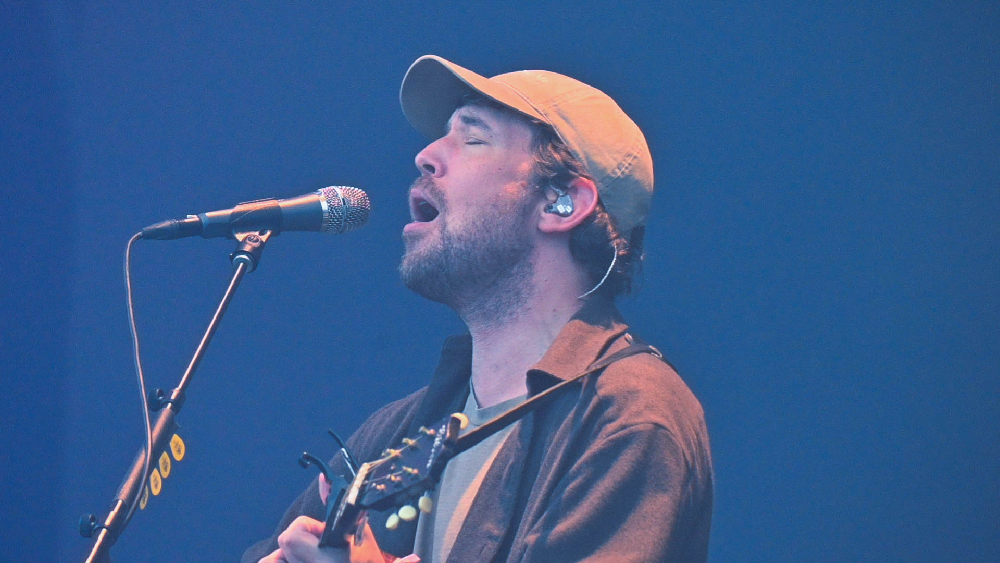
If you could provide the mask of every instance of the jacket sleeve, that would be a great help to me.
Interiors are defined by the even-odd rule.
[[[708,525],[711,511],[711,475],[690,450],[681,446],[669,430],[655,423],[644,423],[621,429],[588,445],[559,482],[544,510],[520,543],[510,555],[509,561],[558,563],[563,562],[644,562],[705,561],[707,557]]]

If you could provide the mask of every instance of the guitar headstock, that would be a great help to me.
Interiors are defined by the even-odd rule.
[[[416,436],[404,439],[398,448],[386,450],[380,459],[362,464],[358,469],[352,482],[341,487],[327,499],[327,515],[320,541],[320,546],[346,547],[345,536],[360,530],[358,524],[365,510],[371,509],[380,511],[403,505],[398,512],[390,516],[385,526],[393,530],[401,520],[411,520],[417,517],[417,509],[407,503],[434,487],[440,478],[445,466],[453,455],[453,448],[459,437],[460,430],[468,424],[468,418],[461,414],[454,414],[428,428],[422,426]],[[431,499],[425,496],[417,503],[421,511],[431,512]],[[314,457],[310,456],[307,460],[316,463]],[[319,462],[321,469],[326,466]]]
[[[398,448],[387,449],[379,460],[363,464],[364,482],[360,487],[355,503],[361,509],[385,510],[408,502],[434,487],[440,478],[445,466],[452,456],[452,446],[456,443],[460,431],[469,421],[464,415],[454,414],[429,427],[422,427],[416,435],[404,439]]]

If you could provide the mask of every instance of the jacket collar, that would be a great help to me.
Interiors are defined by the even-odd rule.
[[[563,328],[541,359],[528,372],[529,393],[534,394],[549,386],[578,375],[586,370],[593,363],[608,352],[612,345],[628,328],[624,320],[611,301],[588,301],[571,319]]]

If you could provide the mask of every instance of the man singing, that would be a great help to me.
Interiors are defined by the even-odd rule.
[[[247,550],[243,562],[357,562],[422,561],[426,563],[520,562],[701,562],[706,561],[713,491],[709,443],[701,406],[681,379],[652,346],[641,347],[614,306],[615,296],[629,292],[633,270],[640,261],[644,224],[653,191],[652,160],[642,132],[608,95],[576,80],[548,71],[519,71],[486,78],[438,57],[424,56],[410,66],[399,93],[404,114],[413,126],[433,140],[415,159],[420,175],[408,192],[412,221],[403,228],[405,251],[399,270],[406,286],[423,296],[451,307],[467,325],[468,333],[446,339],[438,366],[428,386],[375,412],[347,442],[358,461],[376,460],[384,450],[454,411],[466,414],[473,428],[621,351],[613,362],[559,389],[551,400],[450,461],[433,493],[435,510],[397,525],[391,512],[369,512],[362,528],[346,550],[318,546],[323,527],[325,482],[314,482],[287,510],[274,535]]]

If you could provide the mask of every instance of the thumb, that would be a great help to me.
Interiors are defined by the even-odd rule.
[[[329,496],[331,489],[331,484],[322,473],[319,476],[318,487],[319,485],[319,493],[322,501],[325,505]]]

